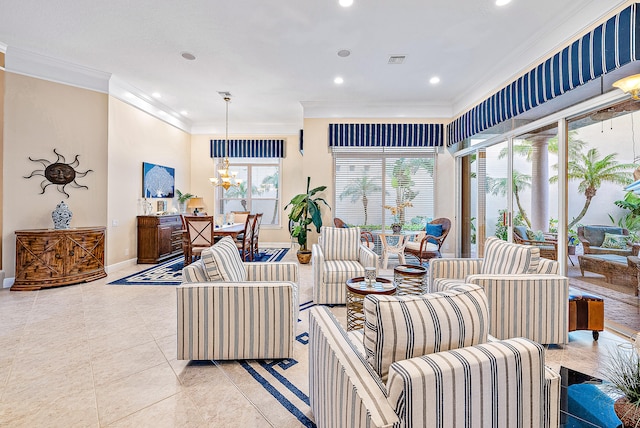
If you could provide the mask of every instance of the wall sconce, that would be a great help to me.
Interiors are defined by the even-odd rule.
[[[632,75],[619,80],[613,83],[612,86],[620,89],[624,92],[630,94],[632,98],[636,100],[640,100],[640,74],[635,74],[637,75]]]

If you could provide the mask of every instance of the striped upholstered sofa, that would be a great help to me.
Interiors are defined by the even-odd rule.
[[[346,304],[346,281],[352,277],[364,276],[364,267],[373,267],[378,268],[378,255],[361,242],[359,227],[347,228],[322,227],[318,243],[312,246],[312,257],[311,261],[314,281],[313,290],[313,299],[316,304]]]
[[[177,359],[182,360],[200,360],[275,359],[292,357],[299,309],[298,294],[298,265],[294,263],[243,263],[234,241],[227,237],[202,253],[201,259],[183,269],[183,282],[177,289]]]
[[[544,365],[544,348],[535,342],[521,338],[498,341],[488,335],[487,300],[481,287],[474,285],[461,285],[446,292],[403,296],[367,296],[364,303],[366,321],[364,330],[346,332],[327,307],[317,306],[310,310],[309,343],[309,399],[316,424],[320,427],[497,427],[541,428],[559,426],[560,376]]]
[[[509,243],[492,237],[485,240],[485,259],[433,259],[429,266],[430,291],[443,291],[462,283],[472,283],[482,286],[486,292],[489,304],[490,326],[490,334],[499,339],[506,339],[514,337],[525,337],[541,344],[563,344],[568,342],[568,278],[557,274],[559,265],[556,261],[540,258],[538,247]]]

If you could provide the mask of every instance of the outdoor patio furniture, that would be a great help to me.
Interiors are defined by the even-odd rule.
[[[587,254],[578,256],[579,263],[582,276],[584,276],[584,272],[586,271],[602,275],[605,277],[606,282],[626,286],[634,287],[634,294],[638,296],[638,257],[632,256],[623,256],[612,254]]]
[[[418,258],[420,266],[424,260],[441,257],[441,249],[451,227],[451,221],[447,218],[438,218],[431,221],[425,228],[425,230],[416,235],[413,239],[406,242],[405,247],[405,254],[410,254]],[[438,236],[429,232],[430,226],[436,227],[441,226],[441,234]]]
[[[623,256],[637,255],[640,247],[636,248],[629,246],[622,248],[606,248],[602,247],[605,238],[605,234],[618,235],[623,235],[628,236],[629,232],[627,229],[613,226],[595,225],[591,225],[587,226],[580,226],[577,228],[578,238],[583,246],[584,254],[613,254]]]
[[[513,226],[513,241],[517,244],[537,246],[540,250],[540,257],[552,260],[557,260],[557,237],[555,234],[543,233],[540,240],[530,239],[529,229],[525,226]]]
[[[361,230],[361,234],[360,236],[362,244],[372,250],[375,248],[375,239],[373,235],[370,231]],[[336,217],[334,220],[334,226],[337,228],[348,228],[349,226],[341,219]]]

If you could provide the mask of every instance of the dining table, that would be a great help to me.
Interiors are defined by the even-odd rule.
[[[215,226],[214,231],[214,236],[217,235],[229,236],[235,240],[239,234],[244,232],[245,223],[234,223],[230,224],[226,224],[222,226]]]

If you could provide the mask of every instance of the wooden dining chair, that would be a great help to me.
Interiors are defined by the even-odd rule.
[[[183,234],[183,250],[185,259],[183,264],[186,266],[190,264],[194,258],[200,258],[201,251],[212,246],[214,242],[214,224],[212,216],[183,216],[185,227],[185,231]]]
[[[253,261],[253,253],[252,249],[253,239],[253,230],[256,218],[256,216],[252,214],[248,214],[245,220],[245,225],[241,240],[237,240],[236,243],[241,253],[242,261]]]
[[[255,221],[252,233],[252,258],[258,256],[259,252],[258,248],[259,236],[260,227],[263,215],[263,213],[258,213],[254,215],[256,216]]]

